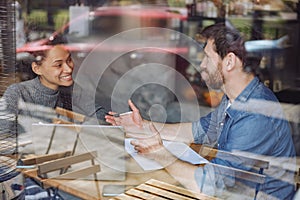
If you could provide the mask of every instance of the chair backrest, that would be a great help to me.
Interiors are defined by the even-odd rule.
[[[226,166],[216,164],[212,163],[209,163],[205,165],[210,165],[214,167],[215,169],[219,169],[219,170],[222,174],[223,175],[233,176],[237,178],[239,178],[243,180],[251,181],[252,182],[261,184],[265,182],[266,176],[266,175],[261,174],[239,169]]]
[[[229,161],[235,161],[238,159],[239,162],[246,166],[251,166],[249,167],[258,169],[258,173],[251,172],[235,168],[209,163],[209,165],[211,165],[215,168],[219,169],[225,175],[233,176],[241,179],[250,181],[256,183],[256,185],[254,199],[256,199],[256,197],[260,188],[260,185],[264,183],[266,178],[266,177],[263,173],[264,169],[268,169],[269,167],[269,162],[264,160],[257,159],[248,157],[234,153],[218,150],[211,147],[205,146],[203,145],[191,144],[191,148],[198,152],[199,154],[209,160],[210,160],[216,157]],[[204,182],[205,178],[205,174],[203,177],[201,189],[202,189]]]
[[[222,176],[227,176],[237,178],[244,180],[250,181],[254,183],[255,185],[255,191],[253,199],[256,200],[257,195],[259,190],[260,190],[260,185],[264,183],[266,179],[266,175],[251,172],[239,169],[221,165],[216,164],[212,163],[208,163],[204,165],[207,166],[212,166],[214,170],[214,173],[218,175],[218,174]],[[203,191],[204,183],[206,182],[205,178],[206,180],[207,174],[205,169],[203,172],[202,180],[200,186],[200,191]]]
[[[82,178],[89,175],[94,174],[95,177],[96,173],[100,171],[100,165],[95,165],[94,158],[98,157],[97,156],[97,152],[93,150],[93,152],[82,153],[82,154],[64,157],[62,158],[52,160],[38,164],[37,163],[38,172],[38,176],[42,178],[49,178],[48,173],[60,170],[60,175],[50,178],[61,179],[75,179]],[[66,169],[73,165],[85,162],[90,160],[91,162],[91,166],[86,167],[74,170],[74,171],[67,172],[61,169]],[[97,179],[96,177],[94,178]]]
[[[95,164],[94,160],[97,156],[97,151],[88,152],[76,155],[71,156],[71,151],[67,151],[53,154],[37,156],[33,158],[26,159],[22,159],[23,165],[32,165],[37,166],[37,173],[36,182],[42,187],[47,190],[48,193],[52,193],[53,195],[51,199],[56,199],[56,197],[61,197],[58,199],[63,199],[58,192],[58,186],[49,185],[47,181],[49,180],[48,173],[57,171],[56,175],[49,178],[62,179],[69,179],[73,180],[86,177],[90,175],[94,175],[94,181],[97,180],[97,174],[100,170],[100,164]],[[96,186],[98,193],[101,193],[98,190],[99,186],[97,181],[96,182]],[[88,161],[92,161],[90,166],[86,167]],[[79,167],[80,168],[73,166],[77,164],[82,164],[85,166],[80,165]],[[72,171],[67,172],[66,168],[67,169],[69,168],[72,167]]]
[[[74,121],[72,122],[64,121],[62,120],[62,122],[67,124],[70,123],[74,123],[78,122],[81,123],[85,121],[86,117],[86,116],[72,111],[68,110],[65,109],[60,107],[56,107],[55,111],[57,115],[64,116]],[[60,121],[61,119],[58,119],[54,118],[53,121]]]
[[[77,127],[76,124],[81,124],[85,121],[86,117],[86,116],[60,107],[56,107],[55,111],[57,115],[57,118],[53,118],[52,120],[54,124],[62,124],[75,125],[73,126],[69,126],[67,127],[76,130],[77,134],[72,151],[71,155],[74,155],[77,145],[79,138],[80,128]],[[49,154],[49,153],[51,149],[56,130],[56,126],[54,126],[50,138],[47,150],[46,150],[45,154]],[[66,118],[66,119],[59,118],[62,116]]]
[[[40,164],[45,162],[50,161],[57,159],[63,158],[71,155],[71,151],[66,151],[62,152],[56,153],[44,155],[34,156],[27,158],[23,158],[22,160],[22,164],[25,165],[35,165]]]
[[[264,160],[257,159],[248,157],[234,153],[218,150],[210,147],[204,146],[203,145],[198,153],[204,157],[213,158],[218,154],[218,157],[222,158],[223,157],[229,158],[236,157],[245,165],[247,165],[256,168],[258,168],[262,171],[259,173],[263,173],[263,169],[268,169],[269,167],[269,162]]]
[[[84,122],[86,118],[86,116],[79,113],[74,112],[60,107],[56,107],[55,110],[56,115],[57,113],[57,118],[54,118],[52,119],[53,123],[58,124],[80,124]],[[59,118],[60,116],[64,116],[66,119]]]

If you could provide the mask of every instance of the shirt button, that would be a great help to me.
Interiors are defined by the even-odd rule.
[[[220,126],[223,126],[225,124],[222,122],[221,121]]]

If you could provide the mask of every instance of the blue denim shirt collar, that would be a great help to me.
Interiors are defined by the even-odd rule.
[[[241,93],[235,100],[232,104],[236,103],[234,102],[239,102],[244,103],[249,100],[251,94],[259,84],[259,79],[256,77],[254,77],[254,78],[246,87]],[[240,114],[240,112],[236,110],[229,107],[226,112],[230,118],[232,118],[238,114]],[[224,104],[226,104],[221,106],[227,106],[229,102],[229,98],[225,95],[226,101],[224,101]]]
[[[259,84],[259,81],[257,77],[254,77],[253,79],[246,87],[242,92],[236,99],[236,101],[246,102],[253,91]]]

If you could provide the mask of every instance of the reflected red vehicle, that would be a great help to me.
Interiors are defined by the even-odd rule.
[[[80,63],[93,48],[106,39],[127,30],[138,28],[151,27],[155,27],[168,28],[177,31],[182,32],[183,24],[187,17],[183,10],[173,10],[171,8],[136,6],[132,6],[112,7],[108,6],[106,7],[101,7],[72,19],[71,21],[53,33],[50,37],[26,43],[24,46],[17,48],[17,56],[18,60],[25,59],[31,54],[37,51],[48,49],[50,45],[57,43],[64,43],[65,47],[72,52],[74,59]],[[179,47],[178,45],[173,49],[170,50],[175,53],[180,52],[187,52],[187,47]],[[129,44],[120,44],[120,49],[127,48]],[[167,39],[176,41],[176,36],[171,36]],[[104,48],[103,51],[109,51],[110,47]],[[154,38],[159,36],[154,34],[149,36]]]
[[[74,60],[77,67],[74,71],[74,76],[76,76],[82,66],[84,59],[88,57],[93,49],[100,55],[97,67],[105,69],[101,78],[97,86],[97,103],[110,111],[112,101],[118,101],[117,105],[128,101],[125,99],[112,99],[112,93],[121,77],[136,67],[149,63],[157,63],[163,66],[167,66],[184,75],[186,69],[189,65],[188,60],[181,55],[188,55],[190,47],[188,43],[182,42],[180,33],[184,32],[184,24],[187,21],[186,10],[175,10],[169,7],[164,8],[160,7],[131,6],[121,7],[101,7],[93,11],[89,11],[87,15],[82,15],[75,18],[47,38],[28,43],[22,47],[17,49],[17,54],[21,53],[34,54],[34,52],[49,48],[49,45],[57,43],[64,43],[65,47],[71,51]],[[138,98],[146,99],[146,96],[153,92],[160,96],[155,103],[157,103],[165,106],[176,100],[174,93],[177,84],[176,75],[175,74],[160,74],[171,86],[172,93],[169,88],[155,84],[143,85],[132,94],[133,99],[140,108],[146,112],[149,108],[150,102],[145,102]],[[118,34],[134,30],[138,28],[147,28],[147,27],[167,29],[173,31],[171,33],[162,35],[161,32],[154,29],[148,32],[141,38],[147,38],[141,41],[139,36],[133,37],[129,40],[117,40],[113,47],[111,44],[98,46],[104,41],[113,37],[118,38]],[[126,52],[118,57],[108,66],[103,66],[101,55],[105,54],[109,56],[114,51]],[[150,47],[155,46],[155,48],[136,48],[142,43],[147,43],[144,45]],[[144,80],[134,77],[132,81],[136,83]],[[95,74],[88,74],[91,76]]]

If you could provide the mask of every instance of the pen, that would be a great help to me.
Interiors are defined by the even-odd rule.
[[[128,112],[127,112],[119,114],[119,116],[123,116],[128,114],[132,114],[134,112],[130,111]]]
[[[133,112],[131,111],[123,113],[117,114],[119,113],[113,114],[109,114],[107,111],[106,114],[107,115],[115,117],[118,117],[123,116],[129,114],[131,114]]]
[[[133,113],[131,112],[133,111],[128,111],[130,112],[127,112],[119,114],[117,113],[118,114],[113,114],[113,115],[106,113],[109,115],[114,117],[118,117],[123,116],[129,114]]]

